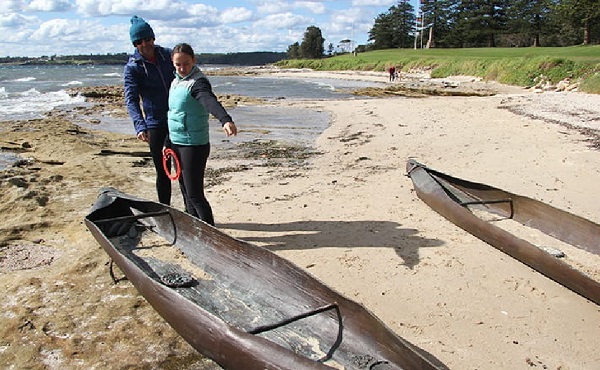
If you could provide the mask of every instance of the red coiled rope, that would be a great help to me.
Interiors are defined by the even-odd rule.
[[[178,180],[181,174],[181,168],[180,163],[176,154],[172,149],[168,148],[163,151],[163,167],[166,174],[169,179],[173,181]],[[169,163],[169,159],[173,159],[173,162],[175,166],[175,173],[173,174],[171,169],[168,165]]]

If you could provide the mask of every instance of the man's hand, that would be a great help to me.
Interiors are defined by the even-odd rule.
[[[142,141],[147,142],[149,141],[149,139],[148,135],[146,131],[143,131],[137,134],[137,138]]]

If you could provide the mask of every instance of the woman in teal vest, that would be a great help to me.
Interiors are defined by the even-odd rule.
[[[209,203],[204,194],[204,176],[207,160],[210,153],[209,130],[209,113],[214,116],[220,121],[226,136],[237,135],[237,129],[231,117],[217,99],[208,80],[196,65],[195,55],[191,46],[185,43],[175,45],[172,51],[172,61],[176,71],[169,93],[168,127],[169,134],[164,147],[170,147],[176,154],[181,164],[181,173],[179,181],[187,212],[214,226],[214,220],[212,210]]]

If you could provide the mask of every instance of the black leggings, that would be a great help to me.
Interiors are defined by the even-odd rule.
[[[210,152],[210,142],[209,144],[193,146],[184,146],[172,144],[172,148],[176,153],[181,165],[181,174],[179,182],[184,199],[186,210],[188,213],[200,219],[213,226],[215,225],[212,210],[210,205],[204,194],[204,176],[207,162]]]
[[[162,151],[168,131],[167,127],[163,128],[149,129],[147,131],[152,159],[156,170],[156,186],[159,202],[170,206],[171,194],[171,182],[164,170],[162,160],[163,156]]]

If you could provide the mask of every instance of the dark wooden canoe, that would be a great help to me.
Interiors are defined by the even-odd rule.
[[[194,348],[226,369],[374,369],[446,369],[439,361],[394,333],[364,307],[338,294],[295,265],[264,248],[235,239],[183,212],[161,204],[136,198],[108,188],[103,190],[85,220],[87,227],[127,278],[166,321]]]
[[[600,305],[600,283],[543,249],[477,216],[470,208],[479,208],[504,218],[512,219],[525,226],[536,229],[565,243],[595,254],[600,254],[600,225],[585,219],[536,200],[504,191],[484,184],[467,181],[434,170],[410,159],[407,164],[407,172],[412,181],[418,197],[432,208],[450,221],[477,237],[595,303]]]

